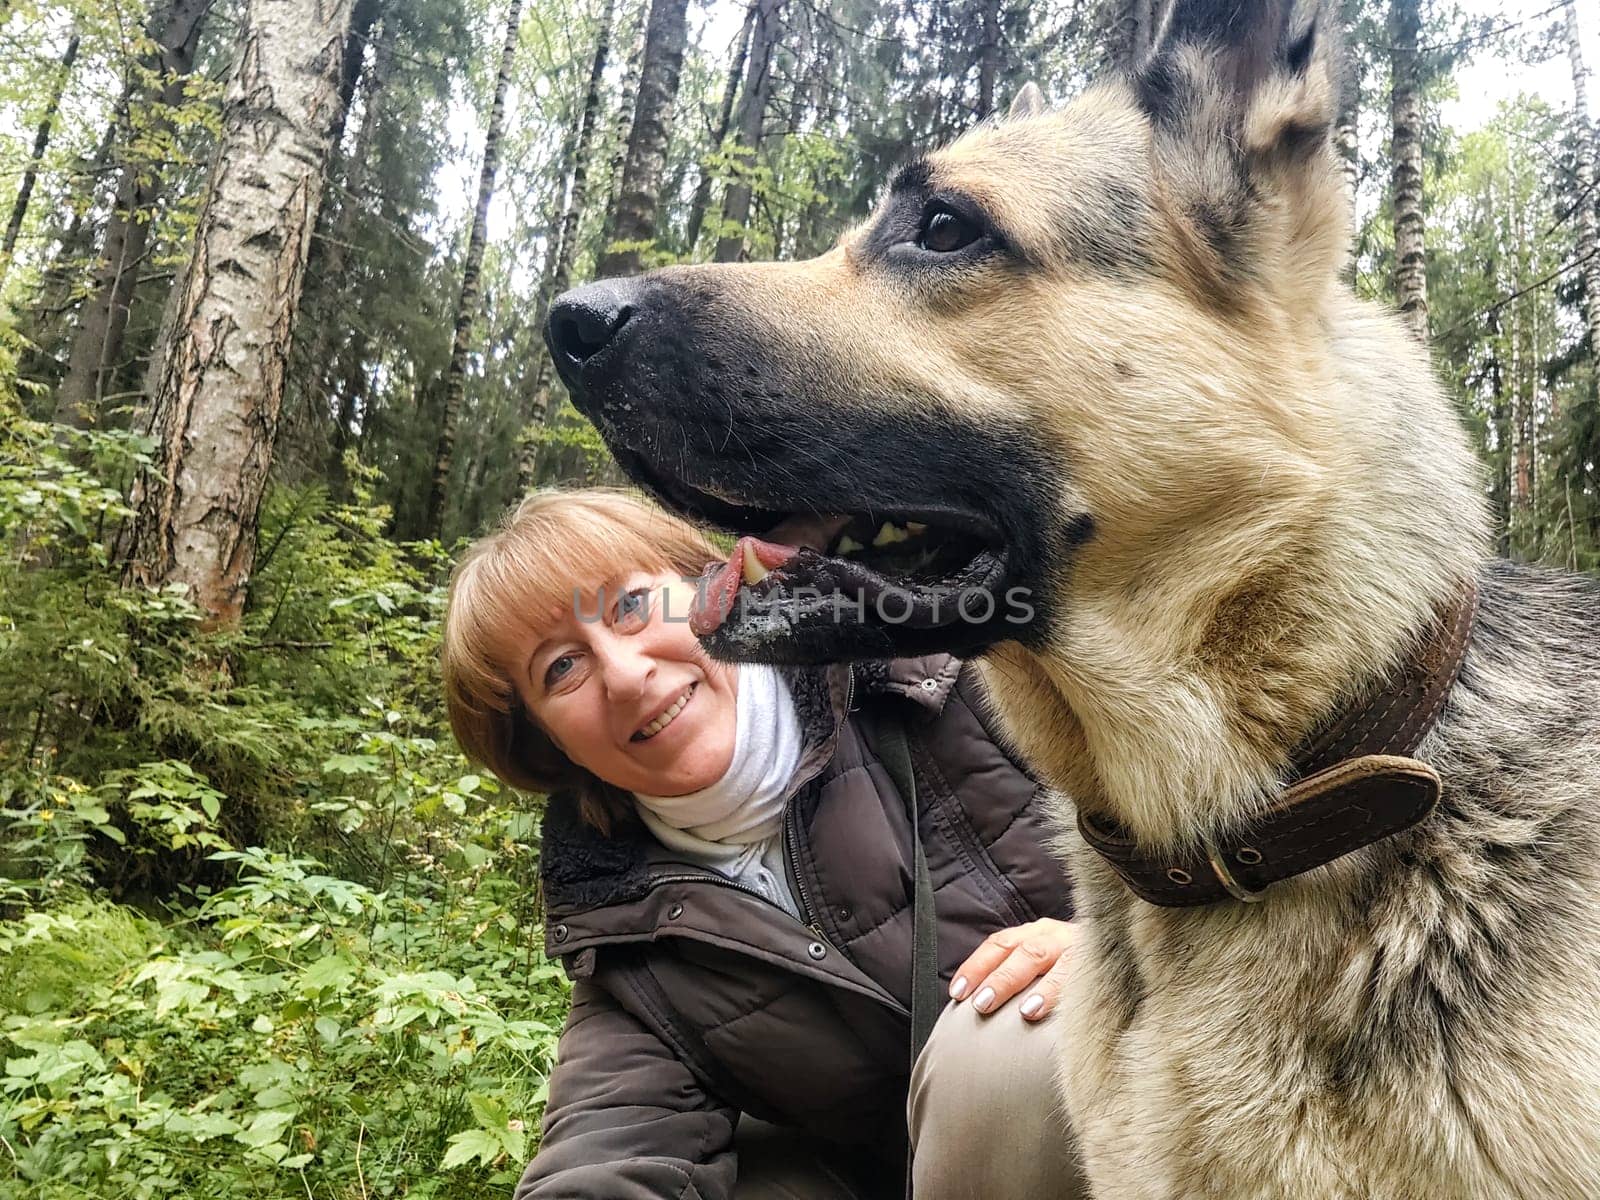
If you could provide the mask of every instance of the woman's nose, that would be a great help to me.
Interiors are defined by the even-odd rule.
[[[608,698],[622,702],[637,700],[646,690],[655,665],[653,660],[632,638],[613,638],[602,648],[598,649],[601,677]]]

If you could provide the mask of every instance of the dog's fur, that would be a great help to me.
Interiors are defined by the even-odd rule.
[[[1600,593],[1588,582],[1488,561],[1484,490],[1456,416],[1402,325],[1343,284],[1350,221],[1326,139],[1334,108],[1333,54],[1312,13],[1273,4],[1179,0],[1163,42],[1139,74],[1097,87],[1063,110],[989,124],[903,175],[875,220],[812,263],[671,270],[652,284],[678,296],[677,342],[641,340],[627,395],[648,407],[652,385],[693,398],[607,435],[670,470],[697,466],[720,494],[851,487],[835,466],[840,453],[868,488],[880,470],[1000,509],[1046,604],[1037,629],[989,649],[985,664],[1008,729],[1045,777],[1154,848],[1193,841],[1258,811],[1274,793],[1293,747],[1342,701],[1370,686],[1412,645],[1439,603],[1476,578],[1482,607],[1471,648],[1442,720],[1417,752],[1445,781],[1441,809],[1419,828],[1272,889],[1263,903],[1165,911],[1141,902],[1071,833],[1062,834],[1090,928],[1060,1009],[1063,1092],[1097,1195],[1108,1200],[1480,1200],[1600,1198]],[[1005,252],[945,270],[898,252],[930,194],[966,196],[1004,235]],[[728,465],[747,453],[761,480]],[[727,424],[697,444],[693,427]]]

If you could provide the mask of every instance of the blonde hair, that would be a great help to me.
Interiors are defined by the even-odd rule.
[[[619,790],[572,763],[524,710],[507,669],[515,654],[573,603],[574,594],[615,582],[635,570],[697,576],[720,553],[703,533],[685,521],[620,488],[536,491],[503,518],[498,529],[471,545],[451,574],[444,623],[440,665],[451,728],[468,759],[485,766],[508,785],[534,793],[566,788],[576,792],[583,818],[602,832],[609,832],[613,819],[632,810]]]

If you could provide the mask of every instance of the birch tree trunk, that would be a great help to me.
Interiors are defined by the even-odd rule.
[[[107,377],[118,364],[129,311],[150,236],[150,211],[160,197],[161,177],[146,164],[130,160],[124,164],[103,239],[91,291],[85,300],[68,358],[67,371],[58,390],[54,418],[57,424],[85,427],[94,421]],[[153,24],[152,36],[160,48],[156,58],[143,66],[161,73],[165,80],[156,101],[164,110],[181,104],[187,77],[193,68],[196,45],[213,0],[172,0]]]
[[[1395,287],[1397,306],[1409,330],[1424,343],[1428,335],[1428,312],[1423,204],[1423,170],[1420,87],[1417,53],[1420,20],[1418,0],[1391,0],[1387,32],[1391,49],[1392,88],[1391,92],[1393,215],[1395,254]]]
[[[135,514],[124,541],[125,582],[138,585],[182,584],[212,627],[234,625],[242,615],[254,560],[257,522],[281,407],[287,358],[329,155],[329,133],[336,113],[341,55],[350,17],[350,0],[247,0],[241,55],[224,102],[222,132],[177,315],[168,341],[160,347],[161,369],[150,421],[156,444],[153,462],[136,481],[132,498]]]
[[[1600,394],[1600,233],[1597,229],[1597,197],[1596,135],[1589,118],[1587,71],[1582,54],[1576,2],[1567,5],[1565,30],[1574,88],[1574,118],[1576,129],[1576,165],[1578,200],[1578,253],[1583,262],[1586,322],[1596,391]]]
[[[750,178],[763,142],[767,112],[773,88],[773,58],[783,35],[781,14],[784,0],[757,0],[745,77],[733,176],[726,193],[723,212],[724,224],[728,230],[718,241],[714,257],[717,262],[737,262],[744,254],[753,190]]]
[[[652,0],[633,118],[609,240],[598,265],[598,275],[634,275],[643,270],[643,252],[654,239],[662,178],[664,170],[674,103],[677,96],[687,36],[687,0]]]
[[[504,121],[505,100],[513,70],[522,10],[522,0],[510,0],[498,73],[485,140],[485,149],[455,320],[451,355],[446,374],[443,413],[434,457],[432,478],[425,518],[427,534],[437,536],[441,533],[445,496],[453,461],[456,432],[464,399],[466,362],[471,342],[472,328],[478,316],[482,261],[485,249],[487,216],[495,186]]]
[[[0,247],[0,286],[4,283],[29,206],[41,163],[48,148],[57,112],[79,49],[80,37],[75,31],[68,43],[58,67],[55,84],[37,129],[28,164],[24,171]]]
[[[739,35],[735,42],[733,58],[727,74],[716,125],[711,140],[712,151],[720,153],[727,138],[749,49],[758,0],[752,0],[747,6]],[[696,189],[692,199],[686,234],[687,253],[692,257],[701,233],[711,194],[714,172],[709,164],[702,162]]]
[[[536,309],[534,328],[541,333],[552,299],[568,289],[578,241],[578,226],[587,204],[588,167],[600,118],[604,72],[609,54],[614,8],[612,0],[606,2],[597,34],[584,104],[574,146],[571,180],[556,237],[558,246],[546,286],[541,291]],[[537,477],[539,449],[538,431],[545,425],[550,406],[553,362],[541,343],[518,461],[518,494],[530,489]]]

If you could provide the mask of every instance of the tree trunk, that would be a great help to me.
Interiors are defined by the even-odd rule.
[[[136,482],[131,502],[136,511],[124,545],[126,583],[143,585],[182,584],[212,627],[236,624],[243,611],[254,559],[256,527],[281,407],[287,359],[327,165],[343,43],[350,17],[350,0],[247,0],[240,58],[224,102],[221,136],[171,339],[158,350],[163,364],[152,410],[154,461]]]
[[[982,41],[979,47],[978,64],[979,68],[978,97],[976,116],[980,121],[986,118],[994,111],[996,86],[999,72],[1001,52],[1000,27],[1000,7],[1003,0],[983,0],[982,15]]]
[[[150,212],[159,197],[162,173],[131,159],[123,166],[89,295],[85,299],[69,356],[66,374],[58,390],[55,414],[56,423],[81,427],[93,423],[106,380],[118,364],[132,298],[150,235]],[[157,101],[163,111],[181,104],[201,28],[213,0],[173,0],[152,23],[151,37],[159,43],[159,52],[142,66],[161,73],[164,81]],[[154,133],[167,132],[164,118]]]
[[[762,145],[767,109],[773,86],[772,60],[783,33],[781,14],[784,0],[757,0],[745,77],[733,176],[725,195],[723,217],[727,231],[718,241],[714,259],[719,262],[737,262],[744,252],[752,195],[750,176]]]
[[[1113,15],[1109,22],[1112,65],[1126,73],[1137,70],[1154,46],[1156,32],[1164,10],[1163,0],[1111,0]]]
[[[643,270],[643,251],[654,240],[661,182],[666,159],[674,103],[678,90],[687,36],[686,12],[688,0],[652,0],[633,118],[609,242],[597,267],[600,275],[634,275]]]
[[[342,194],[338,200],[338,210],[328,237],[314,240],[306,275],[325,296],[330,292],[336,299],[350,292],[345,278],[347,247],[351,244],[362,197],[368,181],[384,91],[392,62],[396,22],[387,20],[373,46],[373,57],[365,76],[362,119],[345,166]],[[305,365],[312,392],[309,402],[325,415],[340,366],[334,343],[346,323],[324,318],[316,323]],[[351,41],[355,41],[359,32],[353,23]],[[361,15],[359,2],[352,22]],[[334,455],[342,454],[342,448],[335,446]],[[338,153],[337,145],[331,146],[331,153]]]
[[[338,93],[339,109],[330,132],[330,141],[333,151],[337,153],[344,136],[346,123],[357,86],[361,79],[371,30],[379,15],[382,0],[354,0],[350,22],[350,29],[345,41],[341,59]]]
[[[584,104],[574,146],[571,181],[556,238],[557,251],[545,286],[541,291],[535,313],[534,330],[541,334],[551,301],[568,288],[578,240],[578,227],[587,203],[588,166],[601,111],[604,72],[609,53],[614,7],[612,0],[607,0],[598,30]],[[530,392],[532,399],[526,416],[518,466],[518,492],[525,492],[537,477],[539,446],[537,434],[549,412],[552,360],[541,344]]]
[[[714,154],[720,154],[731,126],[733,113],[748,54],[758,0],[752,0],[746,7],[744,20],[734,46],[733,58],[727,74],[716,126],[712,132],[711,145]],[[700,176],[692,199],[686,237],[687,251],[692,259],[701,232],[711,196],[714,172],[710,164],[701,162]]]
[[[1576,148],[1578,207],[1578,253],[1583,262],[1586,326],[1588,333],[1595,388],[1600,394],[1600,234],[1597,230],[1597,197],[1596,134],[1590,125],[1587,86],[1587,71],[1582,55],[1577,13],[1578,4],[1568,3],[1565,19],[1567,47],[1572,70],[1575,102]]]
[[[452,467],[456,430],[464,400],[466,365],[473,326],[477,317],[488,212],[495,186],[504,120],[505,100],[513,71],[523,0],[510,0],[500,61],[488,124],[476,205],[470,233],[454,327],[451,355],[445,378],[445,397],[425,518],[427,534],[437,537],[441,533],[445,495]]]
[[[630,47],[624,68],[613,126],[608,140],[611,150],[608,167],[608,190],[603,218],[600,253],[612,242],[617,214],[646,43],[645,8],[633,0],[624,0],[632,10],[629,21]]]
[[[1387,30],[1391,48],[1392,91],[1391,96],[1393,184],[1396,303],[1407,326],[1419,340],[1426,342],[1428,334],[1428,311],[1423,210],[1423,169],[1420,84],[1417,57],[1419,18],[1418,0],[1391,0]]]
[[[57,112],[79,49],[80,37],[76,32],[70,38],[59,65],[55,84],[37,130],[28,165],[23,174],[0,249],[0,286],[4,283],[36,183],[40,164],[48,148]]]

